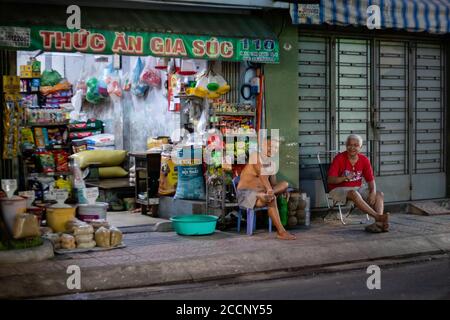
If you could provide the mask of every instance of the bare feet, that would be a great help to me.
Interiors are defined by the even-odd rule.
[[[281,240],[294,240],[297,238],[292,234],[291,234],[286,231],[279,233],[277,233],[277,238]]]

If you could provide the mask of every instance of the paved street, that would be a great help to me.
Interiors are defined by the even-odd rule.
[[[241,284],[211,284],[205,287],[198,284],[181,286],[121,290],[115,291],[65,296],[64,299],[136,299],[159,300],[169,299],[180,300],[243,300],[247,299],[276,300],[305,299],[431,299],[450,299],[450,260],[448,257],[425,262],[411,263],[393,266],[381,267],[381,290],[369,290],[365,284],[369,276],[364,269],[352,271],[321,274],[313,276],[303,276],[274,280],[258,281]]]
[[[237,234],[235,230],[219,231],[210,236],[194,237],[180,236],[173,232],[144,232],[124,234],[124,242],[127,247],[108,251],[58,255],[52,259],[38,262],[17,264],[0,264],[0,298],[32,298],[72,294],[77,291],[67,288],[68,267],[74,265],[80,267],[81,281],[80,293],[133,288],[202,283],[224,279],[235,279],[247,276],[278,272],[305,271],[311,273],[321,269],[369,261],[377,261],[385,259],[402,259],[409,257],[449,254],[450,250],[450,215],[434,216],[421,216],[406,214],[392,214],[390,232],[381,234],[368,234],[360,224],[343,226],[337,220],[323,223],[319,220],[314,221],[309,229],[302,227],[292,231],[298,236],[296,241],[282,241],[275,239],[275,233],[269,234],[266,229],[260,229],[251,237],[242,234]],[[298,292],[314,292],[309,289]],[[361,218],[355,217],[356,223]]]

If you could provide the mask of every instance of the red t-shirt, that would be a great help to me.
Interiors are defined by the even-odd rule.
[[[330,191],[337,187],[360,187],[362,184],[362,176],[367,181],[365,182],[370,182],[374,180],[373,170],[369,160],[366,156],[362,154],[358,154],[358,160],[353,167],[348,158],[347,151],[338,154],[333,160],[331,165],[329,169],[328,176],[340,177],[345,175],[345,172],[353,173],[356,176],[350,181],[345,181],[339,184],[327,184]]]

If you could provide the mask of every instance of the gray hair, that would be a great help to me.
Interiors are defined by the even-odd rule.
[[[346,145],[347,144],[349,140],[354,139],[354,140],[358,140],[359,144],[359,145],[361,148],[363,144],[363,140],[361,136],[356,134],[351,134],[347,137],[346,141]]]

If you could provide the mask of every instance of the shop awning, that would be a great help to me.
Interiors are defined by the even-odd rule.
[[[118,53],[126,55],[147,55],[240,61],[247,60],[256,62],[279,63],[278,42],[272,28],[259,17],[251,14],[234,14],[148,10],[89,7],[81,7],[81,29],[88,31],[91,38],[93,34],[100,35],[92,40],[93,47],[85,48],[78,30],[67,30],[66,25],[67,13],[66,6],[54,5],[30,5],[7,3],[0,3],[0,47],[21,50],[30,50],[43,49],[49,51],[100,53]],[[143,46],[133,51],[133,45]],[[46,42],[51,41],[51,47],[46,46]],[[130,50],[124,50],[125,45],[130,46]]]
[[[320,4],[290,4],[290,10],[291,16],[294,24],[308,24],[316,25],[323,24],[347,26],[362,26],[367,27],[367,18],[375,13],[371,11],[367,13],[369,7],[376,4],[380,10],[379,20],[381,29],[392,29],[403,30],[413,32],[425,32],[437,34],[444,34],[450,32],[450,0],[320,0]]]

